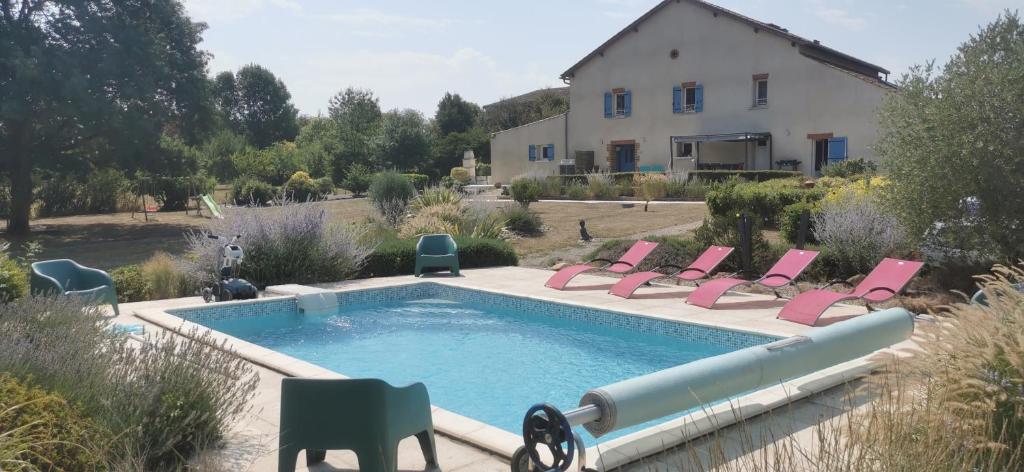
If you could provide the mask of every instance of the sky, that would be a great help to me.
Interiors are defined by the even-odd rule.
[[[301,113],[309,115],[325,114],[329,97],[349,86],[371,89],[379,98],[383,109],[411,108],[433,117],[438,100],[448,91],[481,105],[544,87],[562,86],[558,75],[656,4],[659,0],[201,0],[183,0],[191,19],[208,23],[201,47],[211,54],[210,75],[255,63],[268,68],[284,81]],[[792,32],[893,71],[892,81],[913,66],[933,59],[941,66],[963,41],[1008,8],[1024,12],[1024,0],[711,0],[715,4],[765,22],[776,23]]]

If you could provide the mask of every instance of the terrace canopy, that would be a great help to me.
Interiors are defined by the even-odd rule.
[[[678,161],[692,161],[692,169],[736,169],[755,170],[760,168],[771,169],[773,164],[771,133],[763,132],[743,132],[737,133],[671,136],[670,148],[673,170],[683,170],[676,167],[684,163]]]

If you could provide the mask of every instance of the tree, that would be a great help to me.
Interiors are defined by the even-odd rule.
[[[485,108],[482,122],[485,129],[490,132],[494,132],[509,129],[520,126],[569,111],[569,101],[568,97],[550,90],[545,90],[531,99],[503,99]]]
[[[291,102],[291,95],[284,83],[266,68],[255,64],[251,64],[241,68],[237,74],[222,71],[214,80],[214,95],[222,114],[237,133],[245,135],[252,145],[261,149],[277,142],[293,140],[298,132],[298,111]]]
[[[876,147],[892,182],[887,188],[890,193],[887,199],[914,235],[923,236],[938,222],[957,227],[954,232],[963,238],[964,248],[1013,262],[1024,255],[1024,150],[1024,29],[1017,14],[1006,12],[959,47],[940,75],[935,75],[931,65],[915,67],[899,81],[900,92],[889,95],[881,110],[881,135]]]
[[[358,89],[350,87],[340,92],[330,99],[328,108],[329,116],[336,121],[344,128],[361,136],[367,136],[375,134],[382,118],[382,113],[379,105],[379,101],[370,90]]]
[[[475,104],[464,100],[457,94],[446,93],[439,103],[434,119],[439,131],[440,135],[444,136],[453,133],[463,133],[473,128],[480,112],[480,108]]]
[[[395,169],[403,171],[411,171],[421,169],[428,163],[431,147],[431,137],[427,123],[422,114],[414,110],[392,110],[384,115],[382,122],[379,161],[383,168]]]
[[[175,129],[184,136],[195,132],[191,127],[204,110],[208,91],[205,75],[207,56],[198,47],[205,24],[190,22],[179,0],[126,0],[115,2],[89,2],[69,0],[0,0],[0,171],[10,179],[12,208],[8,221],[8,234],[27,234],[33,197],[32,178],[35,170],[45,168],[102,166],[119,163],[126,167],[146,166],[146,158],[159,149],[160,136],[165,129]]]
[[[452,133],[435,139],[433,148],[431,168],[436,170],[430,174],[437,176],[446,175],[452,167],[461,166],[465,150],[473,150],[478,162],[490,163],[490,134],[478,126],[464,133]]]

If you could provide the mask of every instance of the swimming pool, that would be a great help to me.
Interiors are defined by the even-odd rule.
[[[248,304],[169,310],[174,315],[249,342],[351,377],[379,377],[397,386],[419,381],[426,384],[434,405],[519,435],[523,414],[535,402],[546,401],[564,410],[572,409],[588,389],[700,359],[776,340],[769,336],[706,327],[515,296],[424,282],[384,288],[338,292],[339,312],[320,315],[301,315],[294,300],[287,299]],[[584,437],[590,445],[647,427],[642,425],[604,436],[598,441]]]

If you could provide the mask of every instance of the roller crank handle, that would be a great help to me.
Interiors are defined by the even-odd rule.
[[[575,452],[575,437],[568,420],[558,409],[548,404],[536,404],[530,408],[524,418],[523,429],[524,448],[531,462],[543,472],[551,472],[566,471],[572,463]],[[546,446],[552,456],[552,462],[549,466],[543,462],[538,451],[540,445]],[[567,447],[563,447],[563,443],[567,443]],[[518,465],[513,460],[513,466]]]

